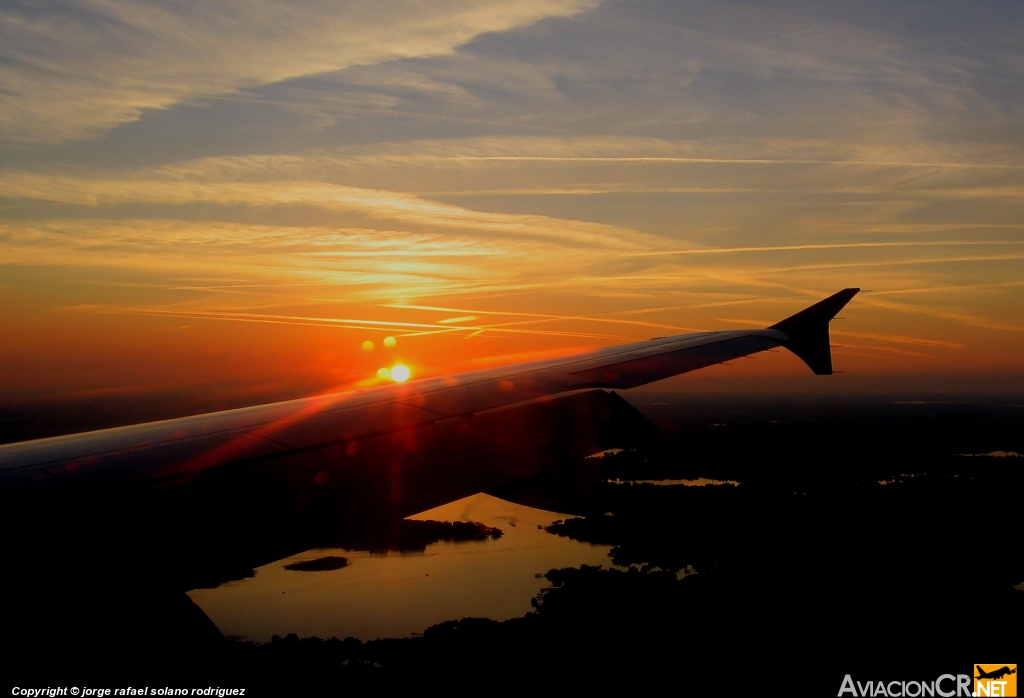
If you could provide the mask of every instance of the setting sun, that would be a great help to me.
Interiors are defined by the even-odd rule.
[[[392,367],[390,371],[390,378],[397,382],[403,382],[409,379],[411,374],[409,368],[399,364]]]

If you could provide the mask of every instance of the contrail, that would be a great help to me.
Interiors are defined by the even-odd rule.
[[[831,243],[767,246],[754,246],[723,248],[701,248],[681,250],[672,250],[624,253],[623,256],[636,257],[671,255],[706,255],[751,252],[818,250],[835,249],[909,247],[975,246],[1009,245],[1014,246],[1024,245],[1024,241],[896,241],[890,242]]]

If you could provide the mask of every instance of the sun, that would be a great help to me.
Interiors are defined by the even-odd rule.
[[[408,367],[400,364],[395,364],[390,370],[390,378],[394,381],[399,382],[403,382],[409,379],[411,373]]]

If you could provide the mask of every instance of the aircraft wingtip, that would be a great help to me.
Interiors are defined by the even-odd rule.
[[[833,375],[829,338],[829,323],[836,315],[861,289],[850,287],[842,290],[773,325],[769,329],[781,330],[789,339],[784,345],[803,360],[816,375]]]

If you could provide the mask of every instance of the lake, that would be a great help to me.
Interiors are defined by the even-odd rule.
[[[302,637],[354,637],[364,641],[386,637],[408,637],[442,621],[478,616],[500,620],[522,616],[532,610],[531,601],[549,582],[541,575],[553,568],[599,565],[610,567],[609,546],[588,544],[546,533],[542,528],[569,515],[521,506],[482,493],[409,517],[422,520],[479,522],[503,530],[501,538],[462,542],[440,542],[429,545],[424,552],[375,554],[344,549],[314,549],[258,568],[254,577],[225,584],[215,589],[197,589],[188,593],[226,636],[261,642],[293,632]],[[350,563],[342,569],[312,572],[288,570],[284,566],[330,556],[346,557]]]

